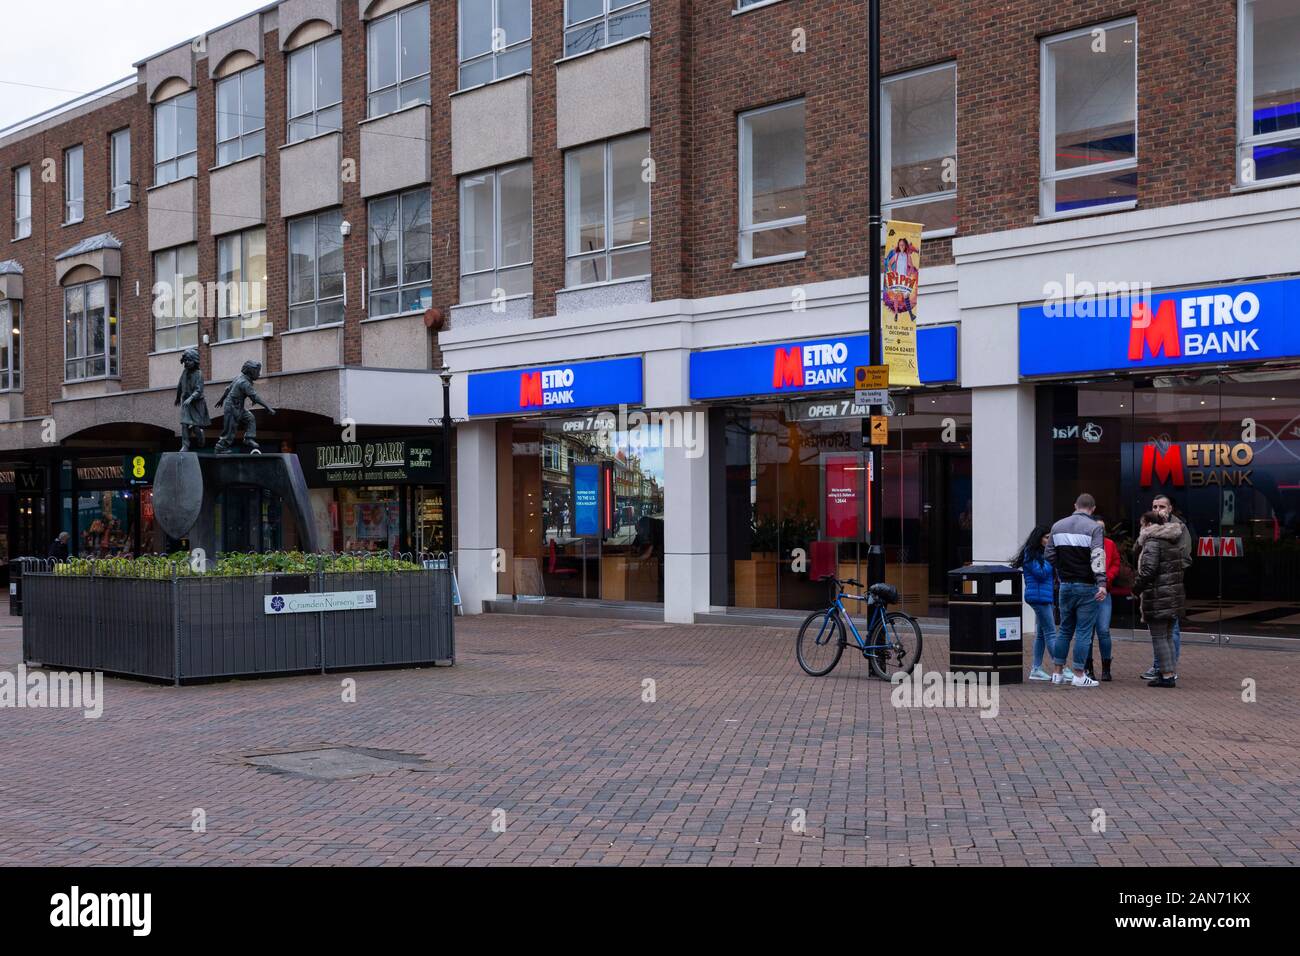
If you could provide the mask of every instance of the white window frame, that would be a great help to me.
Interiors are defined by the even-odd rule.
[[[904,212],[907,208],[949,199],[956,200],[958,194],[956,182],[953,189],[934,192],[918,196],[892,200],[892,117],[893,107],[890,91],[891,84],[935,72],[952,70],[954,83],[953,109],[954,115],[954,131],[959,118],[957,107],[957,65],[955,60],[887,77],[881,83],[881,126],[882,192],[884,199],[884,220],[900,218],[906,221]],[[955,235],[958,227],[953,226],[923,230],[922,238],[941,238]],[[954,147],[954,164],[957,159]]]
[[[0,363],[0,392],[20,391],[22,387],[22,339],[21,332],[23,299],[0,299],[0,340],[7,335],[9,340],[5,363]]]
[[[596,51],[610,45],[608,32],[610,16],[618,16],[629,12],[642,6],[649,8],[652,0],[625,0],[618,8],[611,9],[611,4],[620,0],[602,0],[603,6],[602,13],[580,21],[571,21],[569,9],[570,0],[564,0],[564,17],[563,36],[561,49],[562,57],[577,56]],[[572,28],[586,26],[594,26],[599,23],[603,39],[590,49],[568,53],[567,35]],[[649,36],[652,31],[648,29],[645,33],[625,38],[616,42],[625,42],[644,36]]]
[[[1137,17],[1127,17],[1045,37],[1040,40],[1040,190],[1040,220],[1052,220],[1134,209],[1138,201],[1128,200],[1060,212],[1055,210],[1055,187],[1057,183],[1074,179],[1137,169],[1139,137],[1138,90],[1140,46]],[[1049,47],[1055,43],[1091,34],[1097,30],[1109,30],[1132,25],[1134,34],[1134,158],[1087,165],[1059,173],[1055,169],[1056,110],[1055,93],[1055,57],[1050,54]]]
[[[154,308],[150,310],[153,323],[153,345],[155,353],[178,351],[198,345],[200,303],[191,300],[187,294],[187,279],[191,282],[198,282],[198,244],[190,243],[154,252],[152,258],[154,270],[154,284],[152,290],[154,298]],[[193,250],[195,273],[191,276],[182,273],[177,263],[179,256],[187,250]],[[171,309],[168,315],[160,316],[156,313],[163,285],[170,289]],[[159,261],[165,257],[171,257],[171,274],[164,276],[159,272],[162,265]],[[159,332],[171,332],[174,341],[165,347],[159,344]],[[194,341],[181,341],[183,329],[193,328]],[[160,324],[160,319],[171,320],[165,325]]]
[[[427,186],[421,186],[414,189],[372,197],[367,201],[366,262],[368,271],[365,302],[368,318],[375,319],[422,313],[424,308],[402,310],[401,303],[403,293],[413,290],[421,291],[428,290],[430,303],[432,299],[433,273],[432,234],[433,211],[431,195]],[[374,271],[371,265],[371,254],[373,233],[369,227],[370,212],[374,203],[393,199],[397,199],[397,280],[396,284],[379,287],[374,286]],[[411,282],[403,281],[403,271],[406,261],[405,252],[404,207],[407,197],[422,194],[427,201],[431,242],[429,263],[430,274],[428,279]],[[371,301],[376,294],[397,293],[398,310],[394,312],[375,313],[370,311]]]
[[[63,338],[64,356],[64,383],[119,378],[119,354],[120,318],[114,315],[114,303],[119,304],[120,289],[115,278],[102,277],[90,281],[61,287],[64,324]],[[91,287],[101,284],[104,286],[105,305],[104,310],[104,353],[92,352],[70,357],[67,351],[67,327],[70,322],[67,307],[69,293],[75,289],[82,289],[83,303]],[[105,360],[105,373],[73,378],[68,377],[68,364],[75,361],[88,362],[103,353]],[[90,328],[88,324],[85,328],[85,342],[90,340]]]
[[[1253,4],[1248,0],[1238,0],[1238,51],[1237,102],[1238,126],[1235,181],[1239,188],[1252,188],[1300,183],[1300,174],[1247,181],[1243,176],[1245,159],[1253,156],[1254,148],[1278,142],[1289,142],[1300,138],[1300,129],[1280,130],[1270,134],[1253,134],[1253,107],[1254,93]]]
[[[644,247],[653,254],[653,183],[648,183],[650,195],[648,214],[650,232],[646,241],[618,246],[613,246],[613,168],[612,153],[614,144],[623,140],[645,135],[650,146],[650,135],[647,130],[595,143],[584,144],[565,151],[563,162],[564,193],[565,253],[565,289],[590,288],[626,282],[645,280],[652,275],[652,271],[642,275],[611,278],[611,258],[614,252],[623,252]],[[569,233],[569,155],[594,146],[601,146],[604,152],[603,165],[604,239],[605,279],[597,282],[568,285],[568,267],[571,260],[592,258],[602,250],[587,250],[571,251],[571,237]],[[648,148],[647,156],[652,155]]]
[[[466,2],[481,3],[485,0],[458,0],[458,90],[464,90],[474,88],[488,83],[531,72],[531,49],[529,59],[529,66],[511,73],[500,73],[498,69],[499,60],[503,55],[513,52],[526,45],[530,47],[533,36],[531,3],[530,2],[529,33],[527,37],[508,44],[500,50],[492,50],[466,59],[464,53],[462,11]],[[493,66],[492,79],[472,86],[465,86],[460,77],[466,65],[476,63],[490,58]],[[494,37],[500,26],[500,0],[486,0],[491,3],[492,13],[492,29]]]
[[[124,127],[109,134],[109,213],[128,208],[131,204],[132,198],[131,163],[131,144],[130,127]],[[121,139],[125,139],[125,170],[119,166],[117,144]]]
[[[737,265],[745,266],[767,264],[804,258],[807,253],[807,214],[766,222],[756,226],[753,222],[752,135],[747,120],[758,115],[802,105],[805,112],[805,137],[807,113],[806,97],[799,97],[794,99],[738,113],[738,227]],[[752,256],[754,234],[797,225],[805,226],[805,250],[758,258]],[[805,180],[803,189],[807,191],[806,144],[805,139]]]
[[[63,153],[64,197],[64,215],[63,226],[84,222],[85,214],[85,152],[82,143],[66,148]],[[72,170],[74,158],[78,167],[75,184]],[[77,191],[74,195],[74,186]]]
[[[525,167],[532,167],[532,159],[463,175],[458,180],[458,205],[460,217],[458,235],[460,246],[458,296],[461,305],[492,300],[465,300],[459,296],[459,286],[466,278],[492,274],[494,278],[494,287],[500,288],[499,274],[502,270],[502,234],[500,177],[504,174]],[[492,268],[466,272],[464,264],[465,232],[466,222],[464,192],[464,180],[471,176],[480,176],[490,174],[493,178],[493,208],[492,212],[493,264]],[[531,241],[529,260],[504,267],[507,271],[521,269],[527,266],[531,274],[535,263],[535,241]],[[535,240],[532,234],[533,214],[532,189],[530,188],[529,214],[530,220],[530,237]],[[519,298],[528,294],[522,293],[507,298]],[[530,173],[530,187],[532,182]]]
[[[264,155],[266,151],[265,82],[264,64],[258,63],[217,81],[214,90],[214,131],[216,168],[232,164],[254,156]],[[219,108],[221,86],[237,83],[239,94],[238,123],[239,133],[224,140],[220,138],[221,121]],[[261,74],[263,94],[263,107],[260,127],[244,130],[244,118],[252,114],[246,113],[244,83],[255,71]],[[223,162],[220,158],[222,145],[237,143],[239,155]],[[260,144],[248,142],[260,138]]]
[[[232,342],[262,337],[268,334],[267,324],[267,290],[264,283],[261,296],[263,308],[254,312],[246,308],[244,291],[254,283],[263,283],[263,278],[249,279],[248,237],[258,232],[262,232],[263,256],[265,261],[268,254],[265,226],[256,226],[245,230],[229,233],[217,237],[217,280],[218,286],[216,328],[218,342]],[[239,244],[239,283],[236,290],[238,308],[232,311],[228,306],[229,302],[221,272],[221,246],[237,240]],[[235,327],[240,334],[233,336],[222,335],[223,324],[238,319]]]
[[[32,231],[32,181],[30,165],[24,165],[13,168],[14,232],[14,241],[31,237]],[[25,192],[22,181],[25,177]],[[22,215],[25,206],[26,216]]]
[[[290,145],[327,133],[341,131],[343,124],[342,110],[343,94],[343,55],[341,34],[336,33],[290,52],[285,63],[286,131],[286,143]],[[328,43],[337,43],[340,49],[340,100],[322,105],[316,98],[320,90],[318,56],[320,50]],[[310,111],[296,115],[292,114],[293,102],[293,78],[292,62],[294,58],[307,55],[311,55],[312,95],[313,106]],[[339,129],[320,129],[320,114],[336,107],[339,111]],[[294,138],[294,125],[306,123],[310,117],[314,132]]]
[[[426,11],[426,20],[431,16],[430,4],[426,1],[422,3],[411,4],[368,22],[366,26],[367,88],[367,118],[374,118],[421,103],[428,105],[431,101],[431,81],[432,53],[429,57],[429,71],[406,79],[401,76],[402,58],[402,31],[403,15],[423,5]],[[397,20],[395,54],[396,60],[396,79],[394,83],[375,89],[370,89],[370,59],[373,55],[372,30],[389,20]],[[397,91],[399,104],[395,109],[381,113],[375,111],[373,104],[376,97],[391,90]],[[411,84],[418,84],[422,78],[424,82],[425,98],[405,105],[401,104],[403,88]],[[422,40],[427,44],[430,38],[426,30]]]
[[[344,259],[340,294],[322,298],[320,294],[322,218],[329,216],[342,217],[342,208],[335,208],[304,215],[286,221],[286,252],[288,259],[286,271],[288,302],[288,333],[306,329],[335,327],[343,324],[346,319],[347,289],[346,255]],[[312,265],[313,297],[309,300],[293,301],[293,276],[292,263],[293,255],[292,232],[294,224],[312,222],[314,245]],[[339,319],[324,323],[320,321],[321,305],[341,304],[342,312]],[[294,326],[293,320],[294,310],[304,310],[309,306],[313,309],[313,323]],[[337,222],[327,228],[336,230],[340,227]]]
[[[197,175],[197,100],[196,91],[190,90],[153,106],[154,133],[154,186],[161,186]],[[157,152],[157,118],[159,111],[168,109],[177,111],[175,128],[177,136],[173,146],[179,150],[181,123],[182,115],[188,115],[194,124],[195,134],[195,148],[185,153],[177,152],[166,159],[159,159]],[[188,159],[193,159],[195,170],[185,175],[180,175],[182,162]],[[166,179],[162,179],[162,171],[168,167],[173,167],[173,175]]]

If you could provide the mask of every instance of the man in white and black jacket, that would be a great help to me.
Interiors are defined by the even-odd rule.
[[[1045,555],[1054,568],[1060,582],[1059,603],[1061,619],[1056,645],[1053,650],[1054,670],[1052,684],[1070,683],[1075,687],[1098,687],[1098,682],[1085,674],[1085,666],[1090,654],[1094,628],[1100,604],[1107,596],[1106,565],[1103,528],[1092,516],[1096,508],[1095,498],[1085,492],[1076,499],[1074,513],[1056,522],[1051,529]],[[1074,642],[1073,676],[1063,672],[1072,638]]]

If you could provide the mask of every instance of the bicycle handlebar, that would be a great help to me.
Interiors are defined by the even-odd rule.
[[[848,579],[839,579],[831,574],[822,576],[821,580],[825,581],[828,580],[833,582],[837,585],[849,585],[859,587],[867,587],[864,583],[852,578]]]

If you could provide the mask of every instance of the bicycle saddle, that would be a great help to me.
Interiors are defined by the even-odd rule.
[[[870,586],[868,592],[876,602],[886,606],[891,604],[898,603],[899,599],[899,594],[897,588],[887,583],[878,583]]]

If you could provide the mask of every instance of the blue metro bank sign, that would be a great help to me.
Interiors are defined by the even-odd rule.
[[[633,357],[470,374],[468,381],[468,411],[470,416],[543,413],[604,406],[639,405],[643,399],[643,380],[642,357]]]
[[[1151,294],[1021,307],[1019,315],[1020,372],[1022,376],[1127,370],[1270,360],[1300,356],[1300,278]]]

